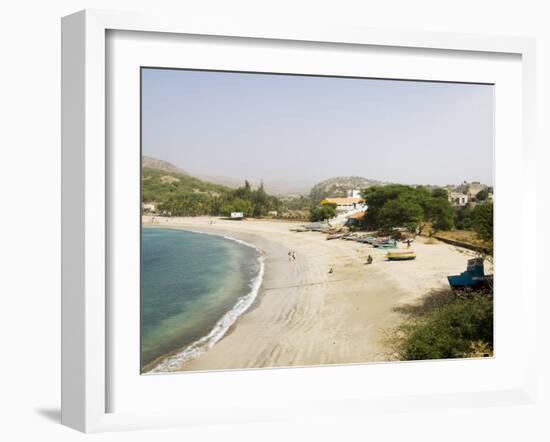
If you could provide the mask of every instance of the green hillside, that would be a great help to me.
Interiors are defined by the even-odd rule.
[[[198,179],[187,174],[169,163],[163,162],[161,168],[148,166],[162,163],[153,163],[148,158],[147,163],[143,162],[141,184],[141,195],[142,203],[156,203],[156,211],[165,215],[178,216],[199,216],[203,215],[218,216],[227,216],[232,212],[242,212],[247,216],[265,216],[271,211],[281,211],[282,204],[279,199],[266,193],[262,184],[255,189],[245,180],[242,186],[236,189]]]
[[[164,170],[147,167],[142,168],[142,202],[163,202],[173,198],[179,198],[185,196],[202,194],[214,197],[219,196],[232,190],[228,187],[211,183],[186,175],[176,172],[168,172]]]

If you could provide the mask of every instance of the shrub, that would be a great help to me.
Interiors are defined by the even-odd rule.
[[[484,293],[473,293],[460,296],[453,296],[450,301],[444,302],[417,315],[413,315],[397,329],[399,337],[396,344],[396,352],[400,359],[409,360],[441,359],[466,357],[472,354],[472,347],[483,345],[492,353],[493,339],[493,304],[492,295]]]
[[[315,206],[310,208],[310,221],[314,222],[327,220],[333,218],[336,214],[336,206],[331,204],[323,204],[325,205]]]

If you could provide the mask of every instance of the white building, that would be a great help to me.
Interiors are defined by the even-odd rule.
[[[469,199],[469,195],[459,192],[448,192],[448,199],[450,203],[456,206],[464,206],[468,203]]]
[[[143,212],[153,213],[156,212],[156,203],[152,202],[150,203],[142,203],[142,208]]]
[[[242,212],[231,212],[231,216],[230,214],[231,219],[243,219],[244,217],[244,213]]]
[[[353,189],[348,191],[347,192],[347,196],[350,198],[361,198],[361,191],[358,189]]]
[[[363,198],[359,197],[335,197],[333,198],[326,198],[321,201],[321,204],[327,204],[336,205],[336,213],[344,213],[357,210],[366,210],[367,206]]]

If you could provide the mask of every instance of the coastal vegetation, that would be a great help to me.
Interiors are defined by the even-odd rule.
[[[448,194],[445,188],[383,183],[361,177],[336,177],[321,182],[312,187],[310,195],[298,195],[276,196],[268,194],[262,184],[253,186],[247,179],[237,188],[214,183],[191,176],[183,170],[167,162],[144,156],[142,171],[142,204],[154,203],[156,213],[171,216],[229,216],[233,212],[241,212],[247,217],[257,217],[274,216],[284,219],[323,221],[333,218],[336,214],[336,207],[332,204],[319,204],[324,197],[345,197],[350,189],[360,188],[362,197],[368,201],[368,211],[363,224],[367,229],[389,231],[398,228],[406,228],[411,232],[423,235],[436,235],[492,249],[493,223],[493,205],[488,196],[492,189],[488,188],[478,193],[476,204],[469,203],[463,206],[453,206],[448,200]]]
[[[312,201],[308,196],[299,195],[297,196],[293,196],[281,198],[283,204],[286,210],[291,211],[300,211],[307,210],[311,207]]]
[[[488,200],[478,204],[473,204],[469,203],[464,206],[454,208],[453,220],[455,228],[451,231],[438,232],[438,236],[457,241],[483,247],[492,255],[493,241],[493,203]]]
[[[398,308],[397,310],[407,315],[407,319],[399,325],[390,339],[390,343],[398,359],[405,360],[419,360],[491,356],[493,352],[493,300],[492,293],[481,291],[460,292],[448,290],[444,290],[430,294],[418,304]]]
[[[156,168],[144,167],[142,171],[142,203],[156,202],[158,212],[174,216],[198,216],[202,215],[219,216],[228,216],[232,212],[241,212],[246,216],[265,216],[271,211],[279,211],[283,205],[279,199],[266,193],[262,185],[254,189],[246,179],[244,185],[236,189],[232,189],[225,186],[211,183],[177,172],[170,172]]]
[[[333,204],[325,204],[321,205],[313,206],[310,209],[310,221],[314,222],[323,221],[332,218],[336,215],[336,206]]]
[[[493,203],[488,201],[481,204],[472,205],[470,202],[464,206],[456,208],[453,218],[454,224],[457,229],[472,230],[476,232],[481,239],[488,240],[492,239],[493,235]]]
[[[370,228],[389,230],[399,227],[403,227],[415,232],[421,233],[424,224],[430,223],[434,230],[447,230],[453,228],[453,209],[448,200],[446,190],[438,188],[431,190],[421,186],[412,186],[397,184],[390,184],[382,186],[374,186],[362,191],[362,195],[368,202],[368,213],[367,222]]]
[[[385,231],[390,231],[396,228],[405,228],[412,232],[423,235],[442,237],[482,247],[490,253],[493,245],[493,202],[486,198],[473,204],[469,203],[463,206],[452,206],[448,199],[447,189],[437,187],[430,189],[423,186],[410,186],[398,184],[389,184],[382,186],[374,186],[363,190],[362,195],[368,202],[368,213],[365,220],[369,229],[377,229]]]

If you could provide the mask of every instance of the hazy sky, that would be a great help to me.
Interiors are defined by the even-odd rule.
[[[270,181],[280,179],[312,184],[331,177],[354,175],[385,181],[415,184],[451,184],[474,180],[492,184],[493,176],[493,87],[488,85],[457,84],[384,80],[150,69],[144,69],[142,77],[142,128],[143,154],[172,162],[192,174],[212,175]]]

